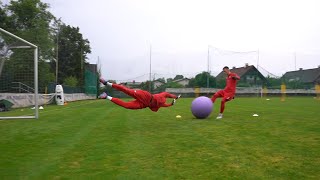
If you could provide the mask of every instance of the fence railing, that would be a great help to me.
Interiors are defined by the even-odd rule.
[[[16,92],[23,93],[34,93],[34,88],[31,87],[23,83],[19,82],[12,82],[12,84],[13,84],[11,88],[16,90]]]
[[[287,89],[283,92],[279,89],[267,89],[267,90],[260,88],[259,88],[258,88],[236,87],[236,94],[239,95],[255,95],[259,96],[265,94],[276,95],[280,95],[283,93],[290,95],[317,95],[317,93],[315,89]],[[213,94],[222,89],[212,88],[166,88],[166,92],[177,94]]]

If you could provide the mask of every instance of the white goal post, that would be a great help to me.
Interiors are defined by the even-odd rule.
[[[38,47],[35,45],[11,33],[1,28],[0,29],[0,39],[2,34],[11,38],[15,39],[16,41],[21,43],[20,45],[8,46],[9,50],[12,49],[33,49],[34,51],[34,75],[33,73],[34,79],[34,85],[33,92],[31,92],[33,95],[34,101],[31,105],[35,108],[31,108],[34,110],[31,115],[27,115],[21,114],[21,116],[17,115],[13,115],[11,116],[5,113],[3,117],[0,111],[0,119],[38,119],[39,117],[39,110],[38,98],[39,100],[38,93]],[[2,69],[5,65],[5,60],[4,58],[0,64],[0,68],[1,66],[0,73],[1,73]],[[6,95],[0,96],[3,97],[9,97],[11,96],[7,94],[13,94],[11,93],[2,93]],[[1,78],[1,74],[0,75],[0,80]]]

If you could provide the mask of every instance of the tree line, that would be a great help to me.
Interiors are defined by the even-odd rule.
[[[65,24],[61,19],[57,18],[48,10],[50,5],[39,0],[16,0],[4,5],[0,0],[0,27],[38,46],[38,50],[39,88],[40,91],[50,83],[54,83],[67,85],[75,87],[83,87],[84,83],[85,65],[88,64],[88,59],[87,55],[91,53],[91,49],[89,40],[84,38],[80,31],[80,27],[75,27]],[[12,49],[11,51],[10,60],[6,61],[5,67],[3,73],[3,77],[10,78],[10,81],[22,81],[24,77],[21,74],[31,73],[32,68],[27,68],[33,66],[33,61],[24,62],[27,59],[33,59],[33,52],[25,49]],[[9,45],[10,40],[0,34],[1,42],[1,48]],[[28,83],[32,84],[34,80],[25,80],[30,82]],[[56,69],[58,69],[58,76],[56,76]]]
[[[225,78],[219,79],[207,72],[205,71],[204,71],[189,79],[189,83],[185,86],[184,86],[175,81],[178,80],[185,78],[183,75],[177,75],[173,78],[166,78],[168,79],[162,78],[154,79],[154,80],[150,82],[151,81],[142,82],[138,88],[145,90],[150,90],[150,85],[151,87],[151,91],[154,92],[160,92],[165,91],[166,88],[192,88],[196,87],[205,88],[217,88],[221,89],[225,88],[226,82]],[[302,83],[298,81],[293,81],[289,82],[284,79],[280,77],[273,77],[267,76],[264,84],[260,84],[257,86],[266,87],[272,89],[278,89],[280,88],[282,84],[286,84],[287,88],[292,89],[303,88],[307,87]],[[252,86],[245,83],[245,82],[242,78],[238,83],[238,87],[248,87]],[[157,87],[153,86],[156,81],[164,83],[161,86]],[[104,91],[107,87],[103,87],[100,91]],[[112,92],[111,88],[108,89],[108,91]],[[116,81],[112,81],[112,82],[117,83]]]
[[[56,17],[48,10],[50,5],[39,0],[16,0],[4,5],[0,0],[0,27],[38,46],[39,53],[39,80],[39,90],[43,92],[44,87],[51,83],[55,83],[67,85],[75,87],[83,87],[85,83],[84,81],[85,67],[88,59],[87,55],[91,53],[91,49],[89,40],[84,38],[80,31],[80,27],[74,27],[66,24],[60,19]],[[12,82],[21,81],[33,83],[33,79],[28,79],[22,74],[32,74],[32,72],[33,61],[23,62],[27,59],[33,59],[33,52],[25,49],[11,49],[10,60],[6,61],[5,67],[0,79]],[[225,85],[225,80],[218,80],[207,72],[202,72],[191,78],[187,87],[203,87],[216,88],[223,88]],[[178,75],[174,78],[170,78],[166,79],[162,78],[156,80],[166,82],[163,86],[159,87],[156,91],[161,91],[168,87],[178,88],[182,86],[173,80],[184,78],[183,75]],[[268,87],[279,87],[283,81],[279,78],[268,78]],[[0,48],[5,48],[6,43],[11,41],[0,35]],[[140,88],[148,90],[152,82],[143,82]],[[290,82],[288,86],[298,87],[303,85],[296,82]],[[56,75],[56,69],[58,69],[58,73]]]

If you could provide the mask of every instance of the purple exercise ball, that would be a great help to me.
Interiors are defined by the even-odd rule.
[[[191,108],[192,113],[196,118],[201,119],[207,118],[210,114],[212,112],[213,104],[210,98],[203,96],[201,96],[196,98],[192,101]]]

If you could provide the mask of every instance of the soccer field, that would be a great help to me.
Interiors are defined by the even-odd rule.
[[[316,100],[311,97],[303,97],[287,98],[285,102],[281,102],[279,97],[273,97],[268,101],[264,98],[237,98],[233,101],[227,103],[223,120],[216,120],[220,105],[220,98],[216,101],[213,111],[208,119],[200,120],[193,118],[190,109],[192,98],[180,98],[175,106],[168,108],[161,108],[156,114],[148,109],[138,110],[126,110],[106,100],[81,101],[70,103],[66,106],[49,105],[40,110],[40,120],[0,120],[0,175],[1,179],[151,179],[297,179],[320,179],[320,101]],[[181,114],[182,118],[177,120],[176,116]],[[256,113],[260,117],[252,117]]]

